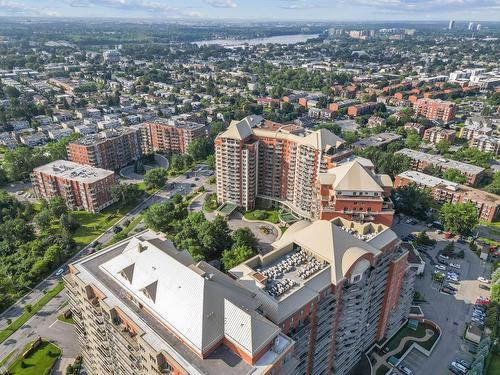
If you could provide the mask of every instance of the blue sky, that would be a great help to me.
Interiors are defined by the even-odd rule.
[[[280,20],[325,20],[340,21],[363,20],[445,20],[450,19],[465,20],[500,21],[500,0],[0,0],[0,16],[38,16],[61,17],[116,17],[149,18],[165,20],[174,19],[219,19]]]

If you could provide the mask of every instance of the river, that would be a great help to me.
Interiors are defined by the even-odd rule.
[[[218,39],[198,41],[192,42],[198,46],[221,45],[222,46],[231,47],[240,46],[245,44],[252,45],[269,44],[267,43],[276,44],[294,44],[304,42],[311,39],[316,38],[320,35],[318,34],[296,34],[292,35],[287,35],[268,37],[263,38],[243,39]]]

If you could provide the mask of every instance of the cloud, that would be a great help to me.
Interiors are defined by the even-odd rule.
[[[0,0],[0,11],[4,11],[7,13],[24,13],[27,11],[34,9],[35,8],[30,7],[25,4],[16,1],[6,0]]]
[[[291,10],[304,9],[315,9],[327,7],[325,6],[327,5],[323,4],[317,3],[313,1],[303,0],[285,0],[283,5],[279,6],[281,7],[279,8]]]
[[[141,12],[150,14],[151,16],[175,18],[189,17],[192,18],[198,18],[202,16],[200,12],[195,10],[191,7],[180,8],[171,6],[161,0],[156,1],[150,0],[65,0],[70,6],[75,7],[98,8],[107,8],[116,9],[133,13]]]
[[[220,8],[236,8],[237,6],[235,0],[204,0],[205,2],[213,7]]]
[[[352,5],[357,5],[365,7],[373,8],[378,11],[388,11],[405,13],[410,12],[441,12],[452,13],[467,10],[477,10],[500,9],[500,0],[341,0],[342,3]]]

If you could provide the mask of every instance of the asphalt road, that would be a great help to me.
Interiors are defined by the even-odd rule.
[[[0,346],[0,360],[14,350],[20,349],[29,342],[40,336],[51,340],[63,349],[64,355],[73,357],[77,354],[78,346],[73,331],[73,327],[57,321],[57,309],[66,299],[64,290],[52,300]],[[162,202],[177,194],[189,194],[194,189],[203,185],[207,177],[202,176],[187,178],[184,174],[168,182],[176,184],[173,189],[164,188],[146,199],[128,213],[114,225],[118,225],[127,219],[131,221],[138,215],[153,204]],[[25,306],[34,303],[43,296],[44,292],[54,287],[60,279],[54,272],[8,309],[0,315],[0,329],[5,328],[8,324],[7,318],[13,320],[21,315]],[[86,246],[60,267],[66,269],[69,264],[88,254],[91,246]],[[99,236],[96,240],[103,244],[107,243],[114,235],[113,226]]]

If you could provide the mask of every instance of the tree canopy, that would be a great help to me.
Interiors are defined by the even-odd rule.
[[[477,225],[479,221],[478,219],[476,207],[470,202],[464,203],[445,203],[441,208],[440,213],[441,219],[446,230],[453,233],[458,234],[466,235],[470,234]]]

